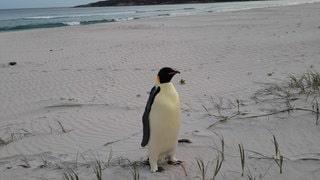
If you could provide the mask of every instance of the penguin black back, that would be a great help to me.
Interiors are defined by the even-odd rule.
[[[143,124],[143,138],[141,144],[142,147],[146,146],[148,143],[150,136],[150,127],[149,116],[151,109],[151,107],[155,98],[155,97],[160,91],[160,87],[158,87],[154,86],[151,90],[147,103],[145,109],[142,120]]]

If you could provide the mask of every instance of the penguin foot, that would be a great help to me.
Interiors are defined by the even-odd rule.
[[[163,172],[164,170],[164,168],[160,166],[159,165],[158,170],[155,171],[157,172]]]
[[[159,167],[158,165],[157,170],[151,168],[151,172],[154,172],[152,173],[157,172],[163,172],[164,170],[164,168],[160,166]],[[150,163],[149,158],[147,160],[143,161],[143,164],[147,166],[150,166],[151,167]]]
[[[151,166],[150,165],[149,159],[144,161],[143,160],[143,164],[147,166]]]
[[[166,162],[170,165],[179,165],[183,162],[179,160],[176,161],[172,161],[170,160]]]

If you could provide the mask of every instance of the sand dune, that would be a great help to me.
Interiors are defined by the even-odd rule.
[[[0,180],[21,179],[62,179],[66,167],[70,167],[83,179],[96,179],[92,167],[96,158],[103,161],[102,179],[133,179],[127,160],[138,162],[139,179],[202,179],[196,161],[197,157],[209,164],[207,178],[212,177],[218,151],[221,147],[222,135],[225,142],[225,160],[216,179],[248,179],[247,174],[260,179],[319,179],[320,174],[319,163],[320,158],[319,127],[315,125],[315,114],[305,111],[297,111],[253,118],[250,116],[267,114],[274,109],[286,109],[284,101],[259,92],[271,83],[284,87],[289,75],[320,70],[320,30],[319,25],[320,3],[286,7],[279,7],[181,17],[137,20],[133,21],[84,26],[21,31],[0,33],[0,138],[7,143],[0,145]],[[182,127],[179,138],[191,139],[192,144],[179,144],[178,156],[184,163],[185,170],[180,166],[164,165],[166,172],[152,174],[141,162],[146,159],[146,149],[140,147],[142,132],[141,118],[149,92],[154,83],[156,73],[163,66],[173,67],[182,72],[174,78],[173,82],[180,95],[182,107]],[[320,98],[316,93],[308,98],[303,95],[296,95],[292,106],[311,109],[311,104]],[[281,153],[284,157],[283,174],[279,174],[279,168],[274,159],[273,134],[277,138]],[[241,168],[238,144],[242,144],[245,150],[246,158],[245,176],[241,178]],[[216,104],[220,105],[222,114],[229,117],[225,122],[220,122]],[[242,114],[234,116],[237,111],[236,99],[240,100],[241,104],[240,110]],[[18,62],[13,67],[7,64],[12,61]],[[31,167],[25,168],[25,157]],[[185,80],[185,84],[181,84],[180,80]],[[255,95],[259,100],[252,99]]]

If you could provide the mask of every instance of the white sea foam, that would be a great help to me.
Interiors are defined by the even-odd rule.
[[[36,16],[34,17],[26,17],[22,19],[51,19],[60,17],[58,16]]]
[[[95,13],[79,14],[67,14],[63,15],[49,16],[36,16],[28,17],[24,17],[24,19],[52,19],[69,18],[85,17],[100,16],[104,16],[117,15],[121,15],[132,14],[137,13],[134,11],[120,11],[118,12],[99,13]]]
[[[65,24],[69,26],[80,25],[81,23],[77,21],[74,21],[70,22],[66,22],[62,23]]]

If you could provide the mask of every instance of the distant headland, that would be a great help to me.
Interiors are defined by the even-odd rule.
[[[148,5],[156,5],[175,4],[179,4],[198,3],[209,3],[226,2],[245,1],[263,1],[261,0],[107,0],[105,1],[100,1],[92,3],[82,5],[74,6],[77,7],[96,7],[115,6],[129,6]]]

